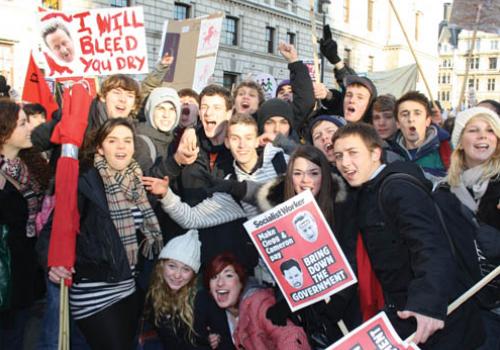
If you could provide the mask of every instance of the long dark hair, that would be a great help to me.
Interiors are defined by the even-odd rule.
[[[293,183],[293,167],[294,163],[297,158],[303,158],[315,164],[320,167],[322,177],[320,190],[316,196],[316,200],[325,217],[330,224],[333,223],[333,204],[335,196],[333,192],[333,182],[331,174],[330,165],[326,157],[320,150],[313,146],[309,145],[304,145],[298,147],[291,156],[288,165],[285,179],[284,198],[286,200],[296,195]]]
[[[52,175],[47,161],[42,156],[40,151],[33,147],[21,150],[18,155],[19,157],[26,165],[31,178],[41,185],[43,191],[47,188]],[[21,109],[21,106],[17,104],[13,101],[7,98],[0,98],[0,150],[2,149],[5,142],[10,138],[17,126],[17,123]]]

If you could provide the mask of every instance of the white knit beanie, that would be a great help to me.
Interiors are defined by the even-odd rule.
[[[145,115],[150,125],[156,129],[158,129],[154,122],[153,117],[155,107],[164,102],[170,102],[175,107],[176,113],[176,119],[172,127],[173,130],[178,124],[180,119],[181,109],[180,99],[175,89],[167,87],[160,87],[153,89],[149,96],[145,105]]]
[[[196,274],[198,272],[201,264],[200,257],[201,242],[199,240],[198,231],[193,229],[185,233],[170,240],[160,252],[159,259],[174,259],[192,268]]]
[[[455,121],[451,139],[452,145],[455,150],[458,144],[464,128],[471,118],[475,117],[479,115],[489,120],[492,125],[496,125],[497,128],[500,128],[500,118],[495,112],[490,109],[483,107],[475,107],[464,110],[457,114]]]

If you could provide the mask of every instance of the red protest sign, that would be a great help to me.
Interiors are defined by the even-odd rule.
[[[248,221],[244,225],[258,251],[277,282],[291,309],[295,311],[323,299],[348,287],[356,282],[356,278],[329,226],[310,191],[306,191]]]
[[[142,7],[124,7],[122,8],[100,9],[77,11],[43,11],[39,13],[40,31],[40,40],[43,56],[46,63],[46,72],[48,77],[63,77],[109,75],[118,73],[129,74],[143,74],[148,72],[144,20]]]
[[[411,350],[419,350],[419,348],[413,343],[406,344],[398,335],[384,312],[383,311],[361,325],[325,350]]]

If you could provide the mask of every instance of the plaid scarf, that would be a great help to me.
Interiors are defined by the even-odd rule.
[[[138,255],[138,250],[142,245],[142,254],[149,259],[153,259],[154,255],[159,253],[162,247],[162,238],[159,225],[154,212],[148,200],[141,180],[142,172],[139,165],[136,161],[132,161],[124,171],[120,172],[112,172],[104,157],[96,153],[94,157],[94,165],[103,179],[105,191],[111,217],[126,251],[129,264],[134,267],[137,263]],[[136,206],[142,212],[144,219],[141,225],[140,230],[145,238],[139,245],[137,239],[136,230],[131,207]]]
[[[43,192],[39,183],[32,178],[25,163],[18,157],[12,160],[6,158],[2,155],[0,155],[0,172],[6,175],[6,179],[12,183],[26,200],[28,209],[28,217],[26,225],[26,237],[34,237],[36,234],[36,214],[40,211],[43,197]]]

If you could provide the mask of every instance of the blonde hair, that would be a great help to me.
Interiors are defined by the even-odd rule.
[[[494,132],[497,137],[497,144],[496,149],[491,158],[486,163],[482,165],[483,171],[482,179],[485,180],[500,175],[500,128],[498,123],[492,123],[488,115],[477,114],[468,121],[461,132],[457,146],[451,156],[451,160],[447,178],[449,184],[453,187],[459,186],[461,181],[460,176],[467,168],[465,164],[465,153],[462,144],[462,139],[463,133],[469,123],[477,120],[481,120],[487,122]]]
[[[182,322],[187,327],[188,333],[188,341],[194,345],[196,333],[193,326],[194,320],[194,312],[193,307],[196,294],[196,288],[197,280],[196,275],[184,286],[179,291],[173,291],[166,282],[163,276],[163,263],[170,259],[163,259],[158,261],[153,271],[149,288],[146,297],[146,305],[145,315],[154,315],[154,322],[155,326],[160,327],[162,318],[166,316],[170,316],[170,320],[173,324],[173,329],[176,334]]]

